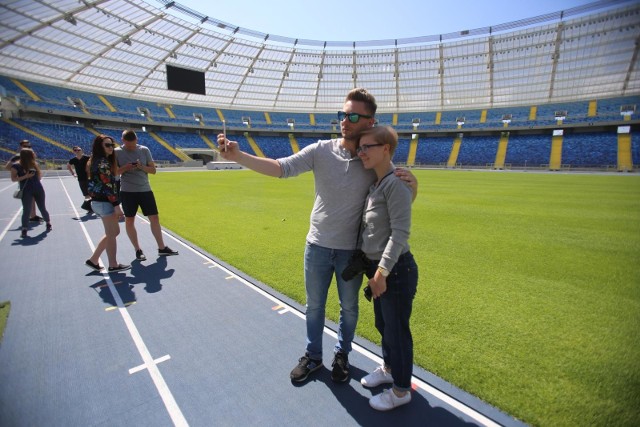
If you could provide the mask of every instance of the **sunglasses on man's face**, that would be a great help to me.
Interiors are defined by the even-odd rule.
[[[338,112],[338,117],[339,121],[343,121],[346,117],[352,123],[357,123],[361,117],[364,118],[372,118],[372,116],[371,115],[367,115],[355,113],[348,113],[341,111]]]

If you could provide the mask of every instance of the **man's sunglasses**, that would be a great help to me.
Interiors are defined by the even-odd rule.
[[[339,121],[345,120],[348,116],[348,120],[352,123],[357,123],[361,117],[364,118],[372,118],[372,116],[371,115],[367,115],[355,113],[348,113],[341,111],[338,112],[338,117]]]

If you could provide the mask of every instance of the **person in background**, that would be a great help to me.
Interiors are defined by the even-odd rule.
[[[37,215],[35,199],[33,199],[31,205],[29,219],[29,221],[34,222],[39,222],[43,221],[43,218]],[[17,163],[20,160],[19,151],[18,154],[10,159],[5,165],[5,170],[10,171],[13,164]],[[28,148],[32,148],[31,144],[30,144],[29,140],[24,139],[19,142],[19,149]]]
[[[113,138],[101,133],[94,139],[91,156],[89,160],[89,176],[88,191],[91,197],[91,205],[93,212],[101,218],[104,226],[105,234],[98,243],[91,257],[85,261],[86,265],[96,271],[100,271],[104,268],[99,263],[100,256],[106,249],[109,266],[107,271],[114,272],[129,270],[131,266],[117,263],[117,237],[120,232],[119,217],[122,213],[115,182],[117,166],[114,151],[116,145]]]
[[[315,199],[306,240],[304,259],[304,270],[306,297],[306,350],[290,374],[290,379],[295,382],[305,381],[309,375],[323,367],[323,334],[328,291],[335,274],[340,306],[338,339],[333,352],[331,379],[335,382],[347,382],[350,374],[348,356],[351,351],[358,317],[359,301],[358,296],[362,281],[362,271],[347,280],[341,277],[357,247],[362,208],[369,187],[375,180],[375,172],[364,169],[361,161],[356,154],[357,140],[361,132],[374,126],[377,106],[374,96],[362,88],[355,88],[348,93],[338,117],[341,123],[342,138],[319,141],[286,158],[272,159],[254,156],[241,151],[237,142],[228,140],[224,134],[219,134],[217,140],[222,157],[268,176],[284,178],[292,177],[313,170],[315,186]],[[397,170],[397,174],[417,192],[417,180],[408,170]]]
[[[384,364],[360,380],[365,387],[374,387],[386,383],[393,383],[392,388],[372,397],[369,402],[374,409],[384,411],[409,403],[411,399],[411,383],[413,363],[413,344],[410,326],[410,318],[418,280],[418,267],[409,249],[408,239],[410,235],[412,194],[409,188],[395,175],[392,160],[398,141],[397,133],[390,127],[377,127],[364,131],[360,137],[357,152],[365,169],[376,171],[376,182],[370,187],[363,212],[362,250],[369,261],[366,270],[370,294],[374,299],[375,326],[381,335],[381,345]]]
[[[87,164],[90,158],[88,155],[84,154],[82,148],[78,146],[74,146],[73,149],[75,156],[68,161],[67,168],[72,175],[77,178],[80,189],[84,197],[84,201],[82,208],[90,212],[92,212],[89,200],[90,200],[88,189],[88,177]]]
[[[156,167],[150,151],[146,146],[138,145],[138,137],[133,129],[123,131],[121,140],[123,145],[116,149],[116,155],[118,167],[117,173],[120,177],[120,193],[125,219],[126,232],[135,250],[137,260],[142,261],[147,259],[140,247],[135,226],[135,219],[139,206],[144,216],[148,217],[152,234],[158,246],[158,256],[165,256],[178,255],[178,251],[174,251],[164,243],[155,197],[150,185],[148,174],[156,174]]]
[[[28,229],[30,212],[34,201],[42,214],[43,218],[46,223],[46,231],[50,232],[52,228],[49,214],[46,208],[45,199],[45,192],[41,183],[42,173],[36,161],[36,157],[34,151],[29,148],[23,148],[20,152],[18,161],[12,164],[11,169],[11,181],[18,182],[22,191],[22,203],[23,209],[21,221],[21,237],[26,238]]]

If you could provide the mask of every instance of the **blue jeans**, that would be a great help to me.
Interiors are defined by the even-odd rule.
[[[375,326],[381,335],[381,343],[383,358],[385,366],[390,367],[395,389],[402,391],[410,391],[413,363],[413,342],[410,327],[410,320],[413,300],[417,290],[418,274],[418,269],[411,252],[407,252],[400,257],[387,278],[387,291],[374,301]],[[367,270],[367,274],[375,275],[378,263],[374,261]]]
[[[306,314],[307,342],[306,351],[310,358],[322,360],[323,329],[325,321],[325,310],[329,286],[335,273],[340,303],[340,315],[338,333],[338,341],[333,352],[342,351],[348,354],[351,350],[358,317],[358,300],[359,292],[362,282],[362,274],[358,275],[349,281],[344,281],[341,277],[341,273],[347,265],[351,256],[354,251],[330,249],[307,243],[305,250],[304,267],[306,295]]]

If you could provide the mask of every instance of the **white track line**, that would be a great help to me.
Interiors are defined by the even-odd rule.
[[[107,271],[102,274],[115,301],[119,311],[144,363],[140,366],[133,368],[136,372],[142,369],[147,369],[175,426],[189,426],[158,368],[157,363],[168,359],[170,356],[164,356],[156,361],[154,360],[145,344],[112,281]],[[95,247],[83,222],[79,222],[91,251],[95,251]],[[79,216],[74,204],[61,178],[59,178],[61,184],[76,216]],[[109,265],[102,262],[102,265]]]

